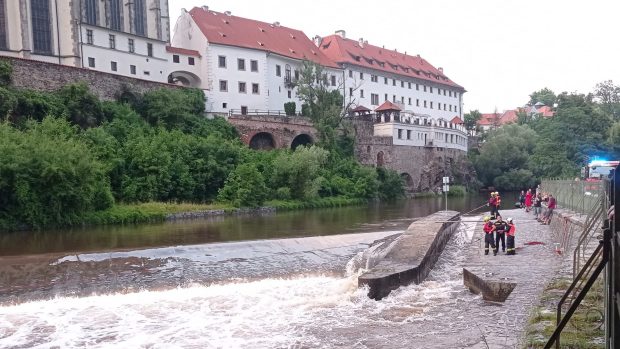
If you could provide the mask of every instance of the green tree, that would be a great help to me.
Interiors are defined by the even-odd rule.
[[[481,117],[481,113],[477,110],[474,110],[467,113],[464,116],[464,124],[466,129],[472,134],[472,131],[476,130],[477,124]]]
[[[12,67],[10,63],[6,60],[0,60],[0,86],[8,86],[11,84],[12,80]]]
[[[17,99],[12,91],[6,88],[0,87],[0,121],[8,119],[13,111],[17,108]]]
[[[308,199],[317,197],[322,179],[319,178],[319,170],[326,164],[328,157],[328,151],[316,146],[306,147],[301,146],[291,153],[282,153],[274,160],[273,183],[274,188],[288,187],[292,198],[297,199]]]
[[[543,89],[536,91],[531,94],[530,95],[530,99],[529,103],[530,105],[534,105],[539,102],[541,102],[547,106],[552,107],[553,107],[556,100],[556,96],[554,92],[551,90],[547,88],[543,88]]]
[[[230,202],[237,207],[257,207],[263,204],[266,198],[267,190],[264,177],[253,163],[241,164],[229,175],[223,188],[219,190],[218,200],[226,202]]]
[[[614,85],[612,80],[608,80],[597,84],[595,88],[594,94],[600,101],[604,110],[615,120],[620,119],[620,86]]]
[[[143,116],[151,125],[164,127],[168,129],[178,128],[185,129],[190,128],[196,124],[199,117],[202,117],[204,110],[204,95],[202,91],[197,89],[178,89],[174,90],[162,88],[145,93],[138,109]]]
[[[284,107],[286,115],[289,116],[294,116],[296,113],[296,103],[294,102],[286,102],[288,103],[284,103]]]
[[[404,183],[402,178],[396,171],[388,169],[382,168],[378,168],[376,169],[378,176],[379,183],[378,190],[378,196],[383,200],[389,201],[398,199],[404,197]]]
[[[103,110],[98,97],[91,93],[85,83],[78,83],[65,86],[59,90],[57,94],[62,104],[65,108],[68,120],[84,129],[90,127],[94,127],[100,125],[104,118]]]

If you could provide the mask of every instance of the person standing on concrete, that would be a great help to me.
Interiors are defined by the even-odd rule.
[[[483,229],[485,236],[485,255],[489,255],[489,246],[493,247],[493,252],[494,256],[497,255],[497,251],[496,246],[494,242],[494,223],[491,221],[489,216],[485,216],[483,220],[484,222]]]
[[[501,198],[499,194],[499,192],[495,192],[495,218],[496,218],[501,215],[500,214],[499,211],[501,203]]]
[[[549,198],[548,202],[547,209],[543,218],[542,224],[547,225],[549,225],[552,217],[553,212],[556,207],[556,199],[552,196],[554,195],[549,194]]]
[[[526,212],[530,212],[532,204],[532,194],[531,189],[528,189],[527,193],[525,194],[524,201]]]
[[[534,199],[534,204],[533,202],[534,210],[534,215],[536,220],[537,220],[541,217],[542,203],[542,198],[540,194],[538,194]]]
[[[515,247],[515,239],[516,227],[513,222],[513,218],[509,218],[508,217],[506,226],[507,228],[507,233],[506,231],[507,239],[507,250],[506,254],[509,255],[514,255],[516,254]]]
[[[494,230],[496,235],[495,240],[496,250],[495,248],[495,253],[497,253],[499,249],[499,244],[501,239],[502,251],[503,252],[507,251],[506,250],[505,241],[505,233],[507,229],[507,227],[505,223],[500,215],[498,215],[496,220],[494,224]]]
[[[496,203],[496,199],[495,192],[491,192],[491,195],[488,201],[488,205],[490,208],[490,219],[495,219],[496,215],[495,216]]]

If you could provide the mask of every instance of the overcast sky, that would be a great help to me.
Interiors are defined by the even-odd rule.
[[[231,11],[233,15],[269,22],[279,21],[282,25],[304,31],[310,39],[315,35],[327,36],[340,29],[345,30],[347,37],[356,40],[362,37],[371,44],[413,54],[419,54],[435,66],[444,68],[444,73],[468,91],[464,97],[464,112],[477,109],[483,112],[501,111],[521,106],[527,102],[531,92],[547,87],[558,93],[564,91],[585,93],[592,92],[596,83],[609,79],[620,85],[620,0],[559,1],[555,0],[393,0],[383,1],[349,0],[310,0],[306,1],[286,0],[169,0],[172,30],[182,8],[206,5],[218,12]]]

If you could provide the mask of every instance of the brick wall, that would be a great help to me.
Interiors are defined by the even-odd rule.
[[[271,134],[275,142],[275,148],[290,148],[293,141],[298,135],[305,134],[311,137],[312,143],[316,143],[318,139],[317,133],[311,122],[308,118],[300,117],[278,116],[233,115],[228,118],[228,122],[234,125],[238,131],[243,142],[249,145],[252,138],[257,134],[263,132]]]
[[[115,99],[117,93],[127,87],[131,87],[131,91],[142,93],[150,90],[162,88],[183,88],[180,86],[150,81],[105,73],[88,69],[74,67],[19,58],[4,57],[0,59],[9,61],[13,67],[12,82],[13,86],[19,88],[31,89],[41,91],[55,91],[66,85],[79,82],[85,82],[89,87],[91,91],[102,99],[107,100]]]

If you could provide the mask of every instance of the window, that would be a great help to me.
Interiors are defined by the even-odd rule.
[[[291,91],[290,90],[286,91],[288,92],[288,98],[291,99]]]
[[[384,96],[384,100],[387,101],[388,100],[388,96],[387,92]]]
[[[386,77],[384,77],[384,84],[386,84],[387,86],[388,82],[388,78]]]
[[[363,80],[364,78],[364,76],[362,72],[359,73],[360,80]]]
[[[393,95],[393,97],[392,102],[395,103],[396,103],[396,95]]]
[[[109,17],[110,29],[121,31],[122,29],[122,0],[110,0],[109,5]]]
[[[5,49],[7,48],[6,19],[5,7],[4,0],[0,0],[0,49]]]
[[[191,65],[195,65],[195,62],[194,57],[188,57],[188,64]]]
[[[295,80],[299,80],[299,71],[297,70],[295,70],[294,73]]]
[[[116,72],[117,70],[117,62],[113,61],[111,61],[111,70]]]
[[[440,96],[441,94],[441,89],[439,88],[438,87],[437,92]]]
[[[259,94],[259,84],[257,83],[252,83],[252,93],[255,94]]]
[[[378,94],[371,94],[371,105],[378,105],[379,103],[379,98]]]
[[[153,44],[151,43],[147,43],[147,54],[149,57],[153,57]]]
[[[376,75],[372,75],[371,73],[371,82],[378,82],[378,76]]]
[[[51,26],[50,17],[49,0],[31,0],[31,11],[32,29],[33,49],[35,53],[48,54],[52,54],[51,37]]]
[[[430,88],[430,93],[433,93],[433,87],[432,86],[428,88]]]
[[[449,91],[449,97],[452,97],[452,91]]]
[[[114,49],[116,48],[115,39],[115,35],[111,34],[109,36],[109,45],[110,49]]]
[[[443,95],[446,96],[446,89],[443,90]]]
[[[180,59],[179,55],[173,55],[173,62],[176,63],[180,63]]]
[[[445,108],[442,110],[446,111],[447,109],[447,105],[445,102],[443,106]]]
[[[97,0],[85,0],[84,5],[84,20],[87,24],[96,25],[97,25]]]
[[[419,107],[420,106],[420,102],[419,99],[416,99],[416,106]]]
[[[256,60],[252,60],[250,61],[251,65],[251,71],[254,72],[258,72],[258,61]]]
[[[130,53],[134,53],[135,51],[134,39],[128,39],[128,50]]]
[[[404,81],[401,81],[401,88],[404,88]]]
[[[410,140],[411,138],[412,131],[411,130],[407,130],[407,139]]]
[[[330,79],[331,81],[331,86],[336,86],[336,77],[335,75],[331,75]]]
[[[416,84],[416,90],[419,90],[419,84]]]
[[[285,81],[291,81],[291,68],[289,64],[285,65]]]
[[[408,82],[408,89],[411,89],[412,87],[412,86],[411,82]]]
[[[351,70],[349,70],[349,77],[352,78],[353,76],[353,71]]]
[[[276,65],[276,76],[280,77],[281,75],[281,67],[280,65]]]
[[[433,109],[433,103],[431,100],[430,105],[430,109]]]
[[[226,92],[228,91],[227,80],[220,80],[219,83],[219,90],[222,92]]]
[[[93,30],[87,28],[86,33],[87,44],[92,45],[94,43]]]
[[[402,132],[403,134],[402,130],[403,131],[402,129],[398,129],[398,139],[402,139]]]
[[[449,105],[449,110],[451,113],[452,109],[452,105]]]
[[[238,70],[241,71],[245,71],[245,59],[238,59]]]
[[[130,73],[133,75],[137,74],[136,73],[136,66],[134,65],[130,65]]]
[[[401,103],[404,104],[404,96],[401,96]]]
[[[427,92],[427,87],[428,86],[424,85],[424,92]]]
[[[412,105],[412,99],[410,96],[408,99],[408,105]]]
[[[223,102],[225,103],[222,103],[222,108],[225,109],[227,108],[227,103]]]
[[[395,86],[396,86],[396,79],[393,79],[392,82],[393,82],[392,85]]]
[[[362,88],[360,91],[360,98],[364,98],[364,91]]]
[[[95,58],[91,57],[88,57],[88,66],[92,68],[95,68]]]
[[[145,36],[145,18],[146,16],[144,0],[133,0],[134,10],[133,24],[134,26],[134,33],[138,35]]]
[[[352,97],[353,95],[353,88],[349,88],[349,96]]]
[[[241,106],[241,114],[243,115],[247,115],[248,111],[248,107],[246,106]]]
[[[227,66],[226,61],[226,57],[224,56],[218,56],[218,67],[221,68],[226,68]]]
[[[238,86],[239,93],[246,93],[246,83],[244,82],[240,82],[239,81]]]
[[[150,74],[150,72],[148,71],[144,71],[143,74],[149,76]]]
[[[428,101],[424,100],[424,108],[427,108],[427,102]]]

